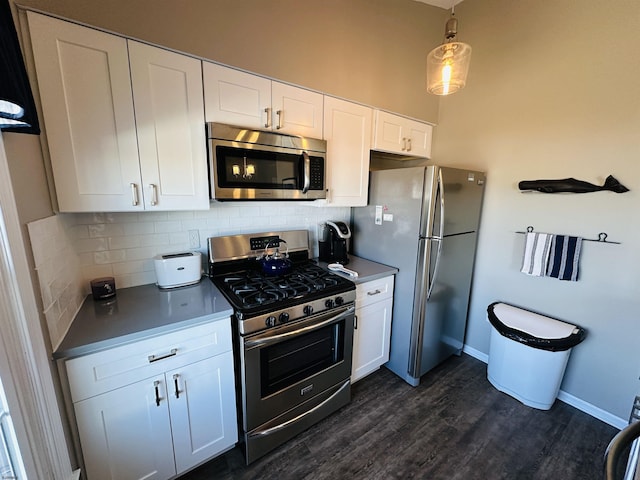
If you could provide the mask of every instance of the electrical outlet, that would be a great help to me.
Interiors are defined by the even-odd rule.
[[[188,231],[189,237],[189,247],[192,248],[198,248],[200,247],[200,243],[199,230],[190,230]]]

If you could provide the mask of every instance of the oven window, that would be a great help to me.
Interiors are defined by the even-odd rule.
[[[263,398],[315,374],[344,360],[344,342],[345,320],[336,323],[315,331],[261,349],[261,392]]]
[[[277,189],[301,189],[302,185],[298,184],[299,175],[298,170],[300,163],[300,155],[257,150],[232,148],[218,145],[216,149],[216,161],[219,187]]]

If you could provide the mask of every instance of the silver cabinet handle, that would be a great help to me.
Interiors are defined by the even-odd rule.
[[[267,115],[267,119],[265,125],[264,123],[265,128],[270,128],[272,125],[272,119],[271,115],[272,109],[269,107],[268,107],[264,109],[264,111]]]
[[[173,348],[170,352],[170,353],[158,356],[154,355],[149,355],[148,358],[149,363],[151,363],[171,357],[176,355],[178,351],[178,349],[177,348]]]
[[[132,196],[132,205],[135,206],[139,205],[139,199],[137,185],[134,183],[130,183],[131,190]]]
[[[303,155],[304,167],[304,184],[302,189],[302,193],[307,193],[309,189],[310,185],[310,160],[309,156],[306,151],[301,154]]]
[[[407,140],[407,151],[411,151],[412,149],[412,140],[413,139],[409,138]]]
[[[407,150],[407,139],[405,138],[402,139],[403,144],[402,149],[403,151]]]
[[[283,118],[284,114],[283,110],[277,110],[276,113],[278,116],[278,123],[276,128],[279,129],[283,128]]]
[[[179,388],[179,382],[178,382],[180,375],[178,374],[174,374],[173,376],[175,393],[175,397],[178,399],[181,392],[182,392]]]
[[[358,328],[358,316],[356,315],[354,315],[354,329],[357,330]]]
[[[156,406],[160,406],[161,399],[159,391],[159,387],[161,382],[156,380],[155,382],[154,380],[155,398]]]
[[[153,206],[157,205],[157,186],[154,184],[149,184],[149,188],[151,189],[151,196],[150,205]]]
[[[372,296],[382,293],[381,290],[377,289],[375,291],[371,291],[367,292],[367,295]]]

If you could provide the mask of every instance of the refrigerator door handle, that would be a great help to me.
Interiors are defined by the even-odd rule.
[[[438,170],[437,185],[436,198],[440,198],[437,206],[440,210],[440,215],[439,236],[432,236],[431,240],[439,242],[438,243],[436,258],[433,271],[433,275],[429,279],[429,284],[426,298],[427,302],[430,299],[435,282],[441,257],[444,234],[444,218],[445,213],[444,192],[444,186],[442,178],[442,170]]]

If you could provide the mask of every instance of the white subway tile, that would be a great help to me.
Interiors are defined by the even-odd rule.
[[[76,253],[95,252],[108,250],[108,238],[90,238],[88,239],[78,239],[74,241],[75,249]]]
[[[113,250],[94,252],[94,263],[98,265],[103,264],[112,264],[117,262],[121,262],[126,260],[127,254],[127,249],[123,249],[119,250]]]
[[[103,237],[120,236],[124,235],[124,229],[123,224],[116,224],[110,223],[108,224],[95,224],[87,226],[89,234],[89,237],[94,238],[99,237]]]
[[[109,246],[110,250],[114,250],[131,248],[138,247],[142,245],[141,241],[141,237],[136,235],[132,235],[128,236],[118,236],[109,238]]]
[[[124,235],[134,235],[151,234],[155,232],[155,230],[153,222],[139,222],[135,223],[127,223],[123,225],[124,229]]]
[[[161,234],[156,234],[142,235],[138,238],[140,238],[140,247],[147,247],[156,246],[160,247],[170,244],[170,239],[169,234],[163,233]]]
[[[156,233],[164,233],[177,232],[181,230],[181,225],[180,221],[156,221],[154,224]]]

